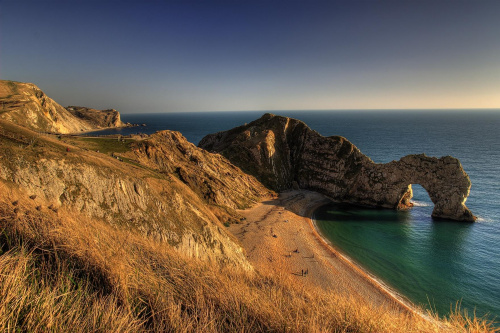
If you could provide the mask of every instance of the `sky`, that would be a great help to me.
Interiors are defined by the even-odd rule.
[[[77,0],[49,1],[0,0],[0,79],[34,83],[61,105],[81,105],[100,109],[113,108],[122,113],[208,111],[337,109],[500,108],[500,1],[461,0],[335,1],[262,1],[258,0],[206,1],[81,1]]]

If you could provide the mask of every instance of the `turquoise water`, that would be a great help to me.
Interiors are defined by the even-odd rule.
[[[457,300],[461,300],[462,306],[471,309],[476,308],[478,314],[490,313],[498,315],[500,307],[499,291],[500,279],[498,275],[498,255],[490,256],[487,246],[477,246],[482,234],[493,228],[478,228],[473,224],[444,221],[434,221],[430,218],[431,206],[418,207],[408,212],[399,212],[387,210],[374,210],[338,205],[329,205],[318,209],[315,215],[321,232],[339,249],[385,282],[417,304],[437,310],[439,314],[446,315]]]
[[[460,159],[464,168],[471,178],[472,186],[467,205],[478,218],[478,222],[472,224],[447,221],[435,221],[430,217],[433,205],[424,189],[418,185],[413,185],[415,207],[409,211],[401,212],[386,210],[376,210],[344,206],[324,206],[315,213],[320,230],[335,246],[414,302],[437,310],[440,315],[446,315],[458,300],[462,306],[481,315],[488,314],[500,318],[500,135],[500,113],[468,112],[457,112],[396,115],[380,115],[372,119],[373,123],[362,122],[364,128],[350,128],[346,136],[376,162],[388,162],[407,154],[423,152],[432,156],[452,155]]]
[[[324,136],[339,135],[347,138],[377,163],[385,163],[408,154],[425,153],[430,156],[439,156],[451,155],[460,159],[465,170],[471,178],[472,186],[467,205],[479,219],[473,224],[435,221],[431,220],[432,203],[424,189],[417,185],[414,188],[416,206],[410,211],[398,212],[387,210],[374,210],[343,206],[324,206],[316,212],[319,227],[332,243],[357,262],[414,302],[426,305],[430,304],[442,315],[448,314],[450,305],[461,299],[463,308],[476,309],[478,315],[487,313],[500,318],[500,132],[500,110],[486,112],[478,110],[420,111],[272,111],[275,113],[300,119]],[[260,117],[265,112],[216,112],[212,113],[188,113],[123,115],[123,120],[135,123],[147,123],[147,127],[129,128],[98,133],[120,133],[125,134],[139,132],[151,133],[164,129],[178,130],[190,141],[196,143],[207,134],[232,128]]]

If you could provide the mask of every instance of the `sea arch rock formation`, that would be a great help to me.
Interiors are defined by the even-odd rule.
[[[434,204],[433,217],[465,221],[474,221],[475,217],[465,205],[471,186],[470,180],[457,159],[449,156],[438,158],[422,155],[408,155],[399,160],[384,164],[376,164],[345,138],[338,136],[324,137],[312,130],[299,120],[270,114],[266,114],[258,120],[231,130],[209,135],[202,139],[199,146],[210,151],[219,152],[244,171],[255,176],[264,184],[270,188],[277,191],[298,187],[319,192],[337,201],[376,207],[399,209],[410,208],[412,195],[411,184],[420,184],[425,188]]]

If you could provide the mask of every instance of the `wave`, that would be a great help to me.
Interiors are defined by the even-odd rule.
[[[432,205],[431,203],[420,201],[414,200],[410,201],[412,202],[414,206],[419,207],[427,207]]]
[[[478,216],[475,217],[477,217],[476,222],[483,223],[489,223],[494,222],[494,220],[490,218],[486,218]]]

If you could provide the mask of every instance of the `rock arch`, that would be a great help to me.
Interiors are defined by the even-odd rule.
[[[324,137],[312,130],[299,120],[266,114],[259,119],[248,124],[227,131],[209,135],[202,139],[200,147],[212,151],[219,152],[244,171],[255,176],[266,186],[277,191],[289,189],[294,186],[319,192],[334,200],[370,206],[403,209],[411,207],[410,201],[412,193],[410,184],[419,184],[425,188],[434,204],[433,216],[437,217],[462,221],[474,221],[475,217],[465,205],[465,201],[469,193],[471,184],[468,176],[457,159],[449,156],[440,158],[430,157],[423,154],[406,156],[397,161],[384,164],[376,164],[345,138],[338,136]],[[265,153],[272,150],[273,154]]]
[[[383,203],[381,206],[398,209],[405,209],[411,207],[412,189],[410,184],[419,184],[425,189],[434,205],[432,217],[451,219],[462,221],[474,221],[475,217],[464,204],[470,192],[471,183],[469,178],[463,169],[458,159],[448,156],[440,158],[431,157],[421,154],[419,155],[409,155],[402,158],[398,161],[394,161],[386,164],[379,164],[367,165],[366,173],[360,177],[356,192],[366,192],[371,194],[372,198]],[[380,183],[384,189],[383,193],[378,193],[373,189]]]

